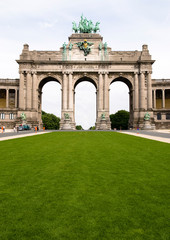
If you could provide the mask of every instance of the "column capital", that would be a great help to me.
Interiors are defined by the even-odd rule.
[[[140,71],[140,74],[145,74],[145,71]]]
[[[147,74],[152,74],[152,71],[147,71]]]
[[[65,75],[69,75],[71,73],[72,74],[74,72],[70,71],[62,71],[62,74]]]
[[[31,74],[34,75],[35,74],[36,76],[37,72],[38,71],[31,71]]]
[[[26,71],[22,70],[21,71],[20,69],[19,74],[26,74]]]

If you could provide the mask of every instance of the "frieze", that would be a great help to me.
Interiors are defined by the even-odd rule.
[[[98,69],[98,65],[94,65],[88,64],[87,65],[83,64],[81,65],[73,65],[72,69],[76,70],[80,70],[81,68],[81,70],[85,69],[89,69],[89,70],[93,69],[95,69],[93,70]]]

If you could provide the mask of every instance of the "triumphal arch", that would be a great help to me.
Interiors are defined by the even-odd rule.
[[[42,89],[45,84],[50,81],[56,81],[61,84],[62,94],[62,100],[60,129],[75,129],[75,88],[77,84],[83,81],[88,81],[95,85],[96,91],[96,129],[101,130],[111,130],[109,114],[109,88],[112,83],[116,81],[122,81],[129,87],[130,117],[129,126],[143,128],[144,124],[144,119],[146,112],[150,117],[150,128],[165,126],[170,126],[170,121],[165,117],[170,111],[170,80],[152,80],[151,76],[152,72],[152,64],[154,63],[149,52],[147,45],[143,45],[141,51],[117,51],[110,48],[107,43],[103,41],[103,37],[98,33],[99,27],[99,23],[93,24],[92,20],[88,20],[82,16],[78,25],[73,21],[73,27],[74,33],[68,38],[68,42],[63,44],[59,51],[33,51],[29,50],[29,45],[25,44],[19,59],[17,62],[19,66],[20,79],[13,81],[15,97],[13,106],[13,109],[9,110],[9,89],[6,93],[5,106],[10,114],[10,111],[14,113],[13,122],[15,124],[19,123],[21,114],[25,113],[27,119],[27,123],[33,126],[38,125],[42,128],[41,111],[41,103]],[[163,94],[161,95],[157,94],[157,85]],[[157,105],[157,99],[162,99],[162,102]],[[159,119],[158,114],[162,114],[163,118]],[[4,81],[1,78],[1,89]],[[163,119],[164,123],[160,124]],[[157,108],[158,105],[162,107]]]

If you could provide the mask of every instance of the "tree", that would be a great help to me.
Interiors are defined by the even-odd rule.
[[[88,129],[91,130],[95,130],[95,126],[92,126]]]
[[[76,128],[76,130],[83,130],[83,127],[81,125],[77,125]]]
[[[42,117],[43,127],[45,127],[45,129],[57,129],[55,130],[59,129],[60,123],[60,118],[57,117],[53,114],[47,113],[43,111],[42,112]]]
[[[115,128],[120,130],[120,127],[123,131],[124,130],[128,129],[129,117],[129,112],[128,112],[124,110],[121,110],[119,111],[114,114],[112,114],[110,115],[111,127],[113,129]]]

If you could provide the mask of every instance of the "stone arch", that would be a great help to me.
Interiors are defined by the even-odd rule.
[[[74,79],[73,89],[75,89],[77,85],[81,82],[86,81],[91,82],[95,87],[97,91],[98,88],[98,83],[96,79],[94,79],[96,78],[89,75],[84,76],[80,75],[82,76],[77,76],[75,80]]]
[[[38,86],[38,90],[42,90],[43,86],[48,82],[53,81],[57,82],[62,85],[62,81],[60,77],[56,76],[51,76],[53,75],[48,76],[44,75],[39,79],[37,86],[38,84],[37,88]]]
[[[111,78],[110,85],[115,82],[118,81],[120,81],[124,83],[128,86],[129,90],[132,90],[133,88],[133,84],[131,79],[130,78],[125,76],[126,77],[122,76],[118,76],[116,77],[112,79]]]

